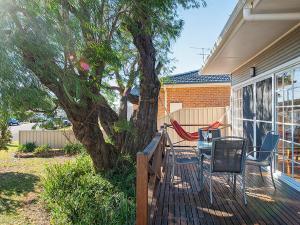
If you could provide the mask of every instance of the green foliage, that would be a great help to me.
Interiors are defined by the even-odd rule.
[[[37,154],[46,153],[50,151],[51,149],[51,148],[47,143],[46,145],[42,145],[35,148],[34,153]]]
[[[10,116],[10,113],[4,101],[1,101],[1,92],[0,94],[0,150],[5,149],[5,150],[7,149],[7,145],[10,143],[12,139],[12,135],[8,125],[8,120]],[[1,81],[1,75],[0,77],[0,80]],[[1,87],[1,82],[0,85]]]
[[[11,144],[12,136],[12,135],[9,129],[8,130],[8,126],[4,125],[5,126],[0,125],[0,150],[7,150],[7,146],[10,142]]]
[[[39,126],[42,128],[46,129],[47,130],[54,130],[62,128],[66,127],[65,126],[63,123],[62,119],[58,118],[51,118],[47,120],[42,122]]]
[[[34,152],[37,147],[35,143],[27,142],[29,143],[24,144],[19,146],[18,151],[20,152],[27,153]]]
[[[133,185],[128,190],[128,182],[134,184],[134,175],[132,172],[133,164],[128,168],[123,168],[122,173],[117,172],[118,176],[116,176],[110,181],[110,174],[96,174],[93,168],[91,160],[88,156],[81,156],[74,162],[69,162],[63,165],[55,165],[46,169],[46,175],[43,184],[44,188],[43,197],[51,213],[51,222],[54,224],[91,225],[95,224],[118,225],[129,225],[134,224],[135,203],[134,198]]]
[[[69,143],[64,146],[63,150],[65,154],[72,155],[81,153],[85,153],[86,152],[85,148],[82,144],[78,143]]]
[[[58,128],[53,120],[48,120],[44,122],[40,125],[40,127],[45,129],[48,130],[54,130],[58,129]]]
[[[132,121],[122,120],[120,120],[114,124],[114,128],[116,132],[130,132],[132,133],[134,129],[134,127]]]

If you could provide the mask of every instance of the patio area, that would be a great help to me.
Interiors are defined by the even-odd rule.
[[[149,210],[150,218],[150,224],[156,225],[175,224],[253,224],[300,224],[300,193],[296,191],[284,183],[275,179],[277,190],[274,189],[268,172],[263,172],[265,182],[262,182],[258,169],[250,166],[246,168],[246,190],[248,202],[247,206],[244,205],[240,185],[241,180],[238,176],[237,183],[237,188],[235,193],[233,193],[233,182],[227,182],[227,177],[223,176],[215,177],[213,181],[213,194],[214,202],[212,207],[209,202],[209,191],[208,180],[206,180],[204,190],[200,191],[199,174],[196,165],[177,165],[175,171],[175,182],[171,184],[171,167],[169,149],[166,152],[166,160],[164,166],[164,171],[159,182],[155,189],[153,197],[152,205]]]

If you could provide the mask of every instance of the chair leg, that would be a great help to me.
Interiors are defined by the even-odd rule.
[[[171,178],[171,183],[175,182],[174,181],[175,165],[174,161],[172,164]]]
[[[247,199],[245,191],[246,188],[245,183],[245,172],[243,172],[242,175],[242,183],[243,189],[242,187],[243,192],[244,204],[247,205]]]
[[[213,202],[212,189],[212,175],[210,171],[210,203],[212,206]]]
[[[200,159],[200,190],[203,190],[204,182],[204,178],[203,175],[204,177],[203,168],[203,157],[201,154]]]
[[[233,192],[236,192],[236,174],[234,174],[233,177]]]
[[[231,179],[231,175],[229,173],[228,176],[227,181],[229,185]]]
[[[262,172],[261,166],[259,166],[260,173],[262,181],[264,182],[264,180]]]
[[[276,190],[275,182],[273,176],[273,170],[272,161],[270,164],[270,170],[272,182],[275,190]]]

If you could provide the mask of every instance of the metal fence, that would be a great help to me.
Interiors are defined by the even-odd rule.
[[[50,130],[52,131],[46,130],[30,130],[26,131],[19,131],[19,144],[34,143],[38,146],[48,144],[52,148],[63,148],[66,144],[70,143],[74,143],[78,142],[72,130]]]
[[[196,132],[202,126],[204,127],[210,123],[215,121],[219,121],[226,125],[230,125],[231,121],[230,120],[230,112],[229,107],[205,107],[201,108],[184,108],[174,112],[169,115],[183,125],[195,125],[193,126],[184,126],[184,129],[189,132]],[[173,129],[169,128],[167,130],[172,142],[175,143],[182,140],[176,133]],[[170,124],[169,116],[165,116],[165,117],[158,119],[158,128],[165,123]],[[231,128],[230,127],[221,129],[222,136],[226,136],[231,135]],[[198,143],[194,142],[182,141],[179,145],[195,146]]]

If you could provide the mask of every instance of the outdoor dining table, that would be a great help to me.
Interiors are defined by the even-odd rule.
[[[198,155],[200,159],[200,165],[204,165],[202,163],[203,158],[203,154],[211,155],[209,154],[211,154],[212,146],[212,142],[204,141],[199,140],[197,145]],[[203,186],[203,181],[204,183],[203,176],[203,169],[201,166],[200,171],[200,183],[202,189]]]

